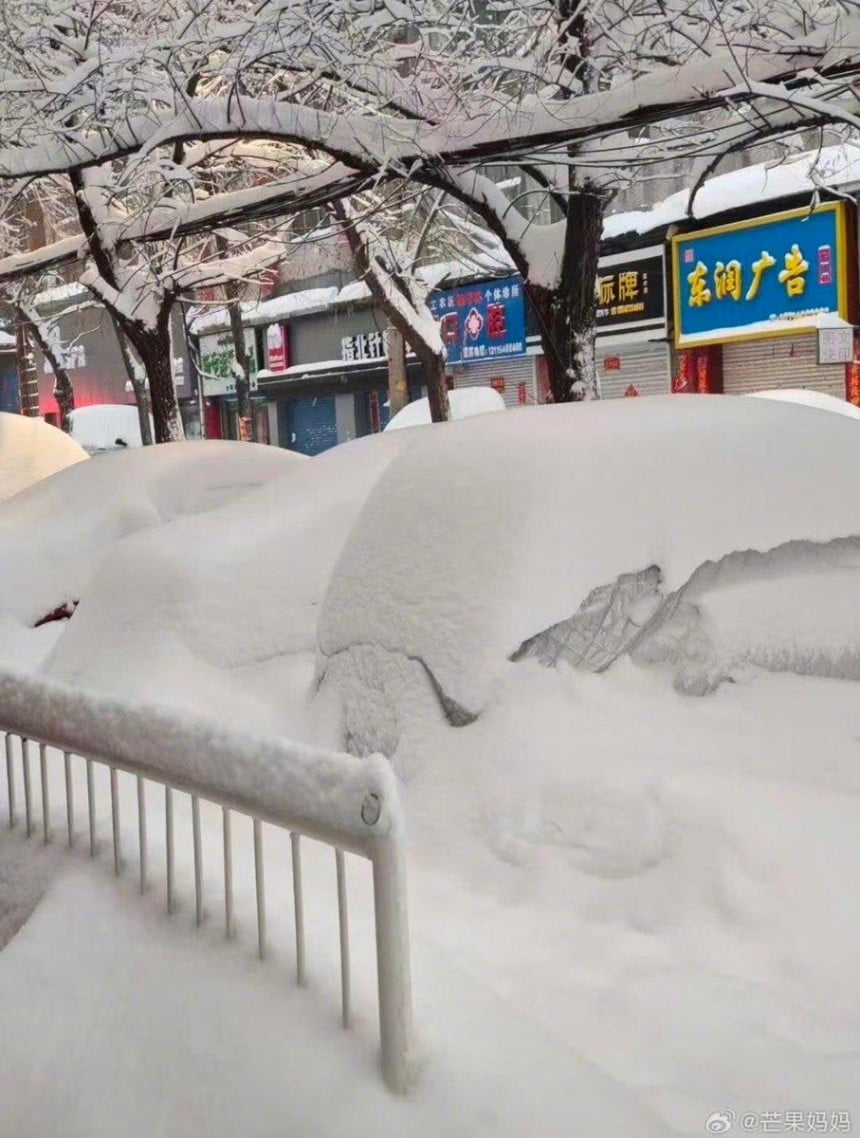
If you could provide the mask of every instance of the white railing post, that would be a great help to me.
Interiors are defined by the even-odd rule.
[[[378,842],[372,854],[382,1072],[385,1082],[391,1090],[401,1094],[407,1091],[411,1080],[412,1012],[405,853],[401,836],[395,834]]]
[[[261,961],[267,954],[263,823],[290,833],[297,983],[305,983],[305,930],[301,840],[322,842],[335,850],[341,981],[341,1016],[344,1027],[350,1026],[352,1011],[346,852],[372,861],[382,1076],[390,1090],[403,1094],[412,1083],[412,1013],[404,829],[396,780],[387,761],[377,754],[365,760],[277,738],[247,739],[201,721],[178,720],[167,710],[137,707],[103,699],[88,703],[88,695],[38,678],[0,672],[0,728],[5,734],[10,827],[16,824],[12,735],[19,740],[22,764],[24,814],[28,837],[33,831],[32,775],[29,750],[31,741],[39,745],[44,840],[51,839],[47,747],[64,752],[66,823],[69,846],[75,842],[71,759],[78,754],[85,762],[90,856],[96,855],[96,793],[94,763],[104,765],[109,775],[114,870],[119,875],[122,865],[119,773],[136,777],[140,891],[147,888],[148,865],[145,780],[153,781],[164,789],[164,827],[167,909],[172,914],[177,906],[173,791],[191,795],[196,923],[203,922],[203,853],[200,798],[221,806],[223,826],[225,930],[228,938],[234,933],[231,810],[252,821],[258,952]],[[205,748],[212,761],[202,765],[188,760]],[[79,716],[80,707],[88,707],[92,714]]]
[[[12,754],[12,736],[7,732],[5,735],[5,746],[8,796],[8,806],[9,828],[14,828],[15,822],[15,791],[14,774]]]

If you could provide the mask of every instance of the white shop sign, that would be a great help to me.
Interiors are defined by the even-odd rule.
[[[203,383],[203,391],[205,396],[235,395],[235,379],[233,368],[235,357],[233,337],[231,331],[227,330],[219,333],[200,336],[200,366]],[[250,364],[251,390],[256,391],[258,386],[256,376],[258,369],[256,357],[256,343],[253,329],[245,329],[245,342]]]
[[[819,365],[847,363],[853,362],[854,356],[854,329],[850,326],[836,326],[834,327],[819,327],[818,332],[818,344],[817,361]]]
[[[342,361],[348,361],[385,359],[387,355],[387,337],[381,330],[341,337],[342,351]]]

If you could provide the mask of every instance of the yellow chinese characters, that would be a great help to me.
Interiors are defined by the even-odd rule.
[[[809,268],[809,264],[804,258],[799,246],[795,243],[792,247],[790,252],[785,254],[785,267],[779,274],[778,278],[779,282],[785,284],[788,297],[802,296],[805,290],[806,280],[805,275]]]
[[[703,262],[699,261],[692,273],[688,275],[687,280],[690,285],[689,306],[694,307],[702,307],[710,302],[713,296],[707,285],[708,268]]]
[[[742,282],[743,272],[740,262],[736,260],[731,260],[725,265],[721,262],[717,261],[714,276],[716,298],[720,300],[729,297],[736,301],[741,301],[743,286]]]
[[[615,278],[612,276],[602,276],[598,278],[599,299],[600,305],[606,305],[613,304],[615,300]]]
[[[762,251],[760,258],[752,264],[753,274],[753,279],[749,288],[746,294],[746,300],[753,300],[757,297],[761,287],[762,280],[764,273],[776,264],[776,260],[767,251]]]
[[[637,298],[639,291],[638,271],[631,270],[619,273],[618,280],[618,292],[620,301],[633,300]]]

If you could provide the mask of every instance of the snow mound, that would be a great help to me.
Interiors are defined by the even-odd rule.
[[[293,464],[292,452],[278,451],[289,473],[199,516],[175,517],[169,524],[134,533],[107,549],[82,601],[45,667],[52,677],[117,696],[148,698],[172,707],[192,707],[219,715],[229,706],[231,719],[243,719],[256,728],[296,733],[299,726],[291,717],[291,691],[303,698],[311,683],[318,614],[333,566],[372,485],[414,435],[369,436]]]
[[[60,606],[81,600],[101,559],[114,543],[137,531],[161,526],[180,515],[201,513],[240,498],[261,485],[300,468],[306,460],[292,452],[253,444],[213,441],[168,444],[106,454],[88,462],[80,462],[0,504],[0,611],[29,626]],[[118,584],[129,594],[134,590],[134,577]],[[84,458],[83,450],[50,427],[44,428],[66,440]]]
[[[452,420],[460,420],[483,414],[505,410],[504,398],[496,391],[488,387],[468,387],[449,391],[449,402]],[[386,431],[431,424],[431,417],[429,399],[425,397],[411,402],[394,415],[384,429]]]
[[[671,397],[524,409],[517,415],[474,419],[421,435],[387,468],[364,507],[335,570],[320,617],[318,675],[324,677],[331,658],[357,645],[369,644],[419,660],[448,699],[467,712],[479,713],[521,644],[575,613],[592,591],[614,583],[620,575],[657,567],[664,597],[678,592],[701,566],[740,550],[766,551],[798,539],[818,543],[860,535],[860,504],[854,495],[834,493],[833,486],[852,485],[860,476],[856,429],[844,416],[818,414],[797,405],[728,397],[683,400]],[[455,493],[439,494],[442,472]],[[774,462],[774,441],[779,440],[780,462]]]
[[[0,412],[0,500],[8,498],[47,477],[70,466],[81,462],[88,457],[84,449],[63,432],[39,419]]]
[[[794,403],[843,415],[850,418],[860,419],[860,409],[847,401],[821,392],[800,388],[783,388],[750,393],[748,398],[761,398],[784,402]]]
[[[83,447],[89,451],[113,450],[119,446],[138,447],[142,445],[139,416],[137,408],[133,406],[110,404],[97,404],[77,409],[70,414],[70,434]]]

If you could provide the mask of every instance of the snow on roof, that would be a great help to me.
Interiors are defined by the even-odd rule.
[[[81,446],[64,433],[41,419],[0,412],[0,500],[8,499],[40,481],[71,465],[79,463],[88,457]]]
[[[15,337],[6,331],[0,330],[0,350],[14,349],[16,345]]]
[[[747,205],[802,194],[811,194],[819,187],[846,187],[860,182],[860,145],[842,144],[806,152],[793,160],[777,163],[771,160],[710,178],[702,186],[694,200],[692,218],[701,219]],[[604,220],[603,237],[609,239],[632,233],[645,234],[689,219],[689,189],[685,188],[673,194],[649,209],[611,214]]]

